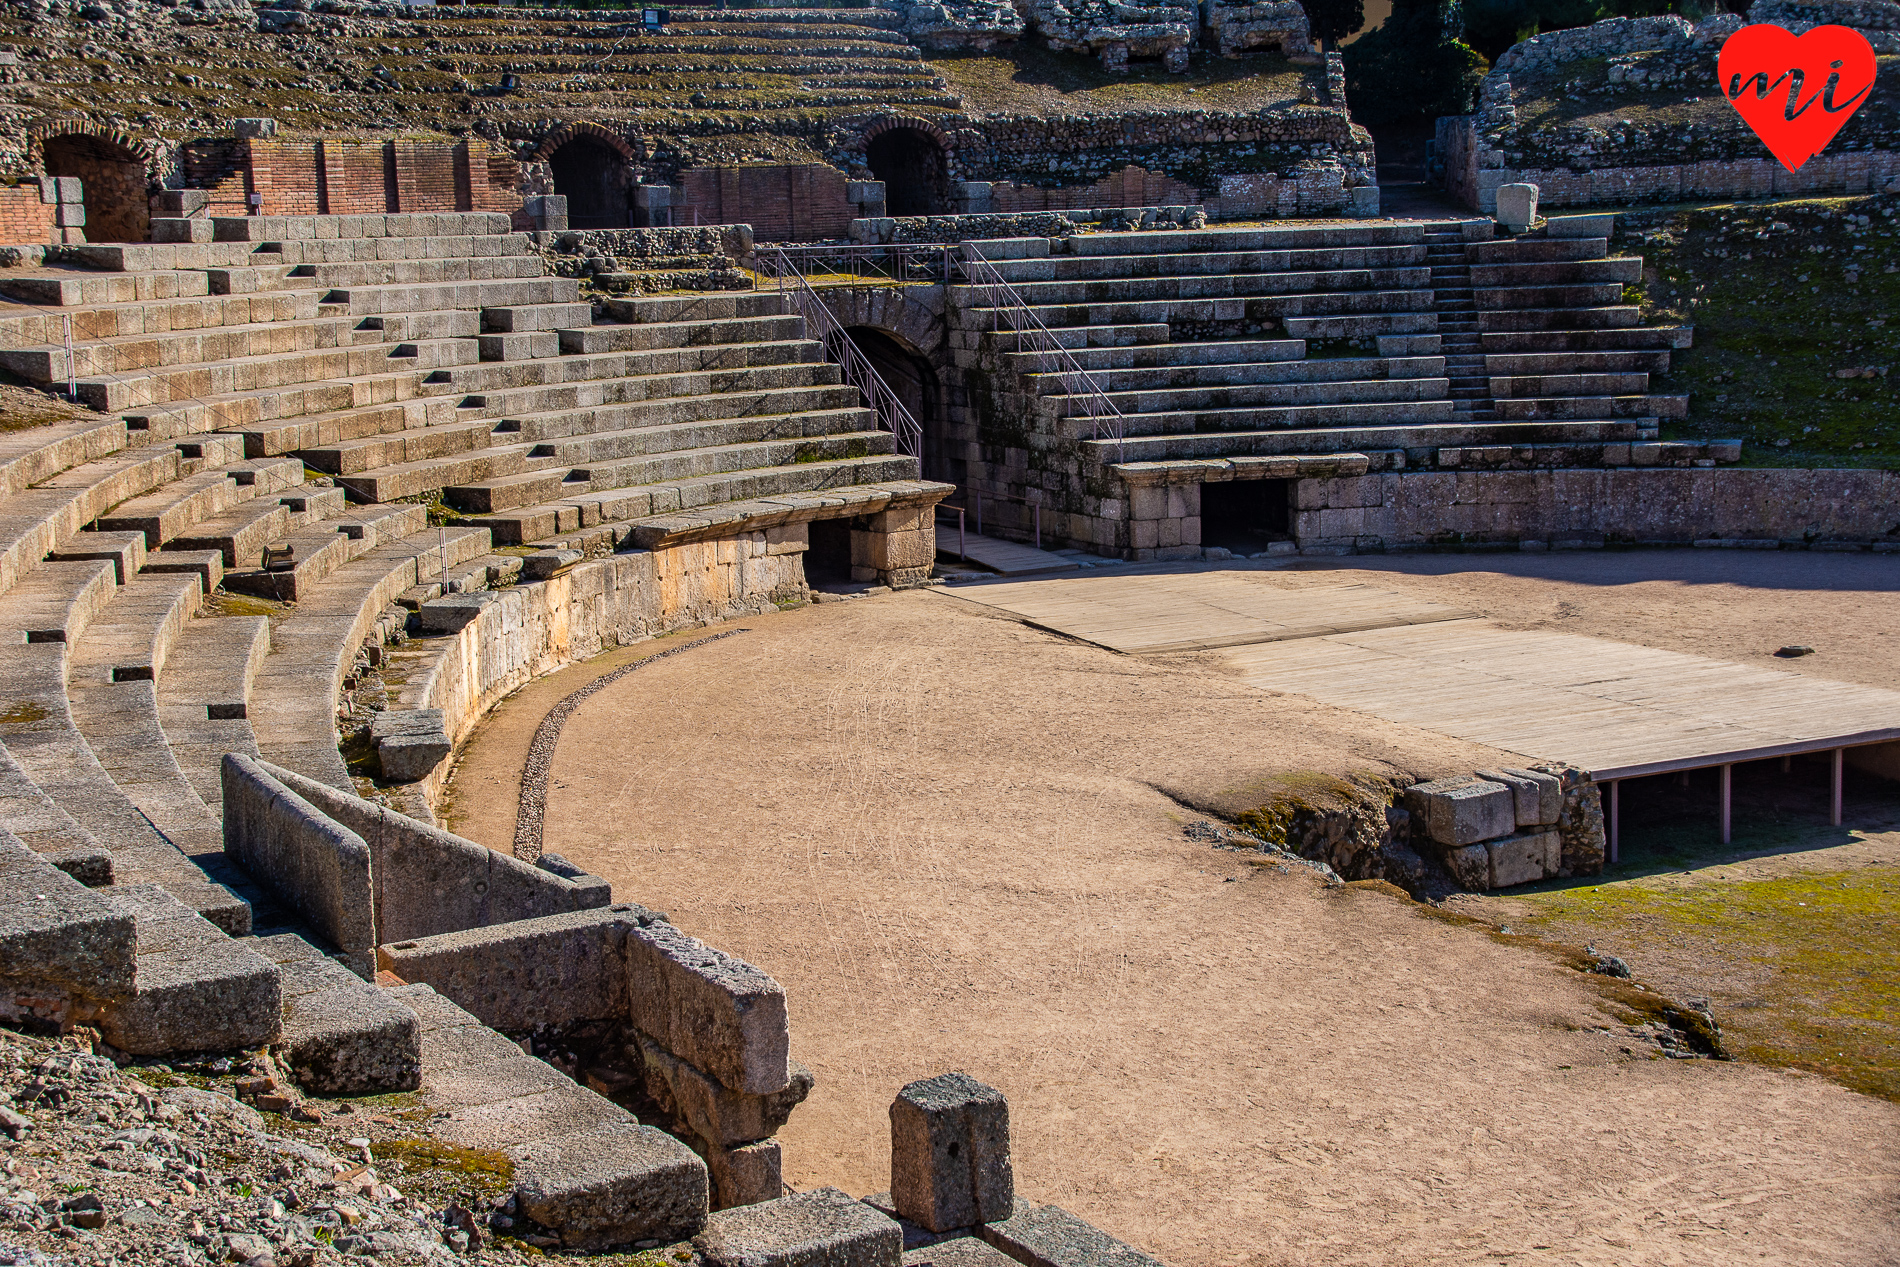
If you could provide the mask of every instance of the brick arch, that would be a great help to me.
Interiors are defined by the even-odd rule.
[[[933,139],[943,150],[947,161],[953,159],[957,146],[950,134],[929,120],[918,117],[886,114],[878,116],[867,122],[861,130],[856,148],[862,149],[878,136],[889,131],[902,128],[921,132]]]
[[[594,122],[580,121],[559,126],[544,137],[537,148],[535,156],[538,161],[548,161],[555,152],[571,141],[584,138],[597,141],[613,150],[629,163],[635,160],[632,148],[618,133]]]
[[[63,136],[89,136],[124,149],[145,167],[148,177],[155,181],[161,178],[163,165],[161,152],[154,141],[137,139],[119,129],[80,118],[55,118],[45,117],[30,121],[26,126],[27,145],[27,162],[31,171],[44,172],[44,142]]]

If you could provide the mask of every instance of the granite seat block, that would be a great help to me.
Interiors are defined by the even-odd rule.
[[[62,995],[80,995],[97,999],[130,998],[135,978],[135,928],[132,914],[118,909],[31,850],[4,828],[0,828],[0,983],[0,1013],[11,985],[50,987]]]
[[[896,1221],[834,1188],[825,1187],[770,1201],[714,1212],[692,1244],[710,1267],[901,1267],[903,1235]]]
[[[137,942],[135,993],[132,999],[103,1007],[98,1026],[107,1041],[125,1051],[140,1055],[253,1047],[276,1040],[281,1030],[281,990],[279,969],[243,941],[233,939],[157,885],[129,885],[100,890],[100,896],[116,910],[135,919]]]
[[[784,1090],[791,1082],[788,1015],[783,987],[762,971],[686,935],[668,922],[628,927],[626,946],[628,1017],[637,1028],[657,1039],[661,1046],[709,1074],[731,1090],[766,1096]]]
[[[326,1095],[360,1095],[417,1089],[421,1074],[420,1026],[416,1014],[377,986],[363,980],[292,933],[256,939],[256,949],[279,966],[283,997],[283,1031],[280,1041],[293,1076],[309,1092]]]
[[[565,1247],[593,1249],[647,1239],[673,1242],[699,1231],[708,1209],[708,1173],[705,1163],[679,1140],[624,1116],[584,1130],[538,1140],[521,1151],[516,1164],[517,1210],[539,1223],[557,1229]]]
[[[935,1233],[1011,1217],[1014,1204],[1008,1105],[1001,1092],[963,1073],[953,1072],[905,1085],[890,1106],[892,1153],[892,1198],[900,1214]]]
[[[1016,1267],[1015,1261],[979,1239],[972,1237],[959,1237],[905,1251],[903,1258],[903,1267]]]
[[[1406,808],[1425,829],[1432,840],[1447,846],[1461,846],[1513,833],[1517,824],[1516,799],[1511,789],[1505,785],[1467,776],[1450,778],[1414,785],[1403,794]]]

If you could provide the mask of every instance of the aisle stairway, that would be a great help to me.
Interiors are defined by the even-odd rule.
[[[1641,328],[1638,309],[1620,304],[1622,283],[1640,275],[1640,259],[1609,259],[1604,238],[1486,240],[1489,222],[1387,222],[1362,225],[1117,234],[975,243],[1121,412],[1122,437],[1103,435],[1076,398],[1008,333],[983,336],[1019,373],[1041,411],[1042,426],[1078,443],[1087,460],[1100,464],[1189,462],[1240,456],[1364,454],[1370,470],[1628,464],[1631,445],[1656,439],[1659,418],[1683,415],[1686,399],[1650,393],[1647,375],[1667,368],[1670,347],[1686,346],[1688,330]],[[966,325],[988,330],[995,320],[976,287],[960,287]],[[1681,466],[1728,451],[1680,443],[1658,457]]]

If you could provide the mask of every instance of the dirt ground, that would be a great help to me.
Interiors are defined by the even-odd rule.
[[[1522,1261],[1582,1264],[1891,1263],[1900,1259],[1900,1106],[1750,1062],[1660,1061],[1614,1026],[1590,977],[1366,887],[1333,888],[1184,838],[1193,814],[1159,788],[1227,794],[1288,772],[1461,772],[1495,757],[1485,749],[1290,697],[1270,697],[1197,669],[1126,658],[987,615],[943,593],[905,593],[746,621],[750,632],[650,666],[591,698],[567,724],[549,796],[547,845],[785,983],[792,1004],[794,1053],[815,1070],[818,1088],[782,1133],[788,1182],[868,1193],[888,1185],[888,1103],[903,1082],[956,1068],[1003,1088],[1012,1105],[1019,1192],[1065,1206],[1178,1267]],[[1351,560],[1356,569],[1474,606],[1652,642],[1670,625],[1656,604],[1712,605],[1704,622],[1728,646],[1781,645],[1771,608],[1825,652],[1792,667],[1853,657],[1815,629],[1815,608],[1732,580],[1727,600],[1658,576],[1641,597],[1604,601],[1612,571],[1590,558],[1537,560],[1580,570],[1575,579],[1512,574],[1517,559]],[[466,748],[445,810],[456,831],[507,850],[522,754],[545,709],[597,675],[685,638],[620,651],[535,683],[504,704]],[[1890,597],[1829,595],[1829,625],[1843,600],[1879,609]]]

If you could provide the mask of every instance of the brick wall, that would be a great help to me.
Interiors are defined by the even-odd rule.
[[[253,140],[248,142],[248,193],[258,193],[268,214],[309,215],[322,213],[323,175],[319,143],[312,141],[277,141]]]
[[[514,211],[520,207],[519,166],[510,155],[481,138],[464,141],[389,141],[323,138],[295,140],[215,140],[187,144],[182,165],[186,187],[213,191],[209,216],[241,216],[250,213],[248,195],[259,194],[261,215],[347,215],[439,211]]]
[[[1196,205],[1204,201],[1201,191],[1185,183],[1131,164],[1089,185],[1052,188],[1006,184],[995,184],[992,193],[992,209],[999,213],[1054,211],[1103,207],[1138,207]]]
[[[674,224],[750,224],[758,241],[810,241],[846,238],[857,210],[848,199],[845,174],[827,165],[759,165],[690,168],[681,174],[682,201],[674,207]]]
[[[29,244],[55,242],[59,236],[54,224],[54,208],[42,201],[38,182],[14,187],[0,187],[0,243]]]

